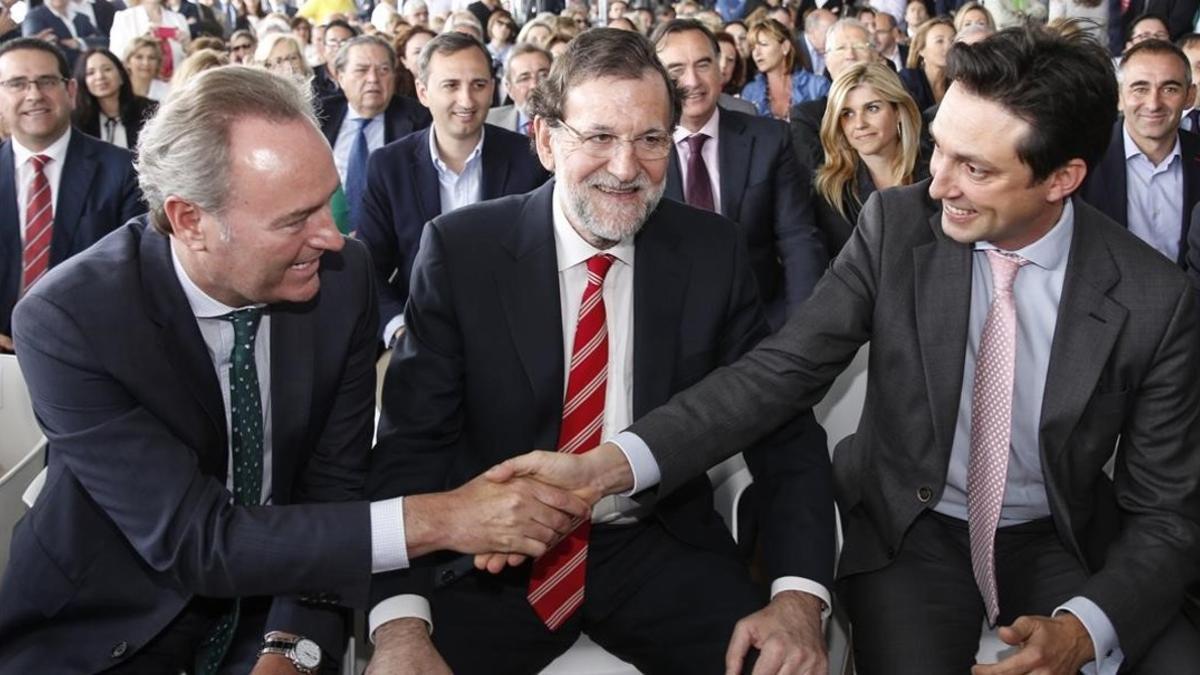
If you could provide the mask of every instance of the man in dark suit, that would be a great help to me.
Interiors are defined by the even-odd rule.
[[[1187,243],[1192,209],[1200,200],[1200,136],[1179,129],[1182,112],[1192,104],[1196,89],[1186,55],[1176,46],[1161,40],[1147,40],[1130,47],[1120,63],[1120,102],[1123,118],[1114,125],[1108,149],[1095,171],[1089,175],[1081,191],[1084,199],[1186,269],[1188,248]]]
[[[549,177],[529,148],[528,137],[484,123],[493,91],[489,55],[483,45],[472,37],[452,32],[433,38],[423,51],[418,67],[417,94],[433,115],[433,125],[375,152],[369,163],[362,218],[352,224],[372,255],[380,291],[382,338],[385,345],[393,342],[404,321],[404,307],[409,291],[409,279],[424,225],[438,215],[483,200],[526,192],[542,184]]]
[[[0,351],[12,351],[10,314],[18,298],[46,270],[91,245],[125,221],[144,211],[130,153],[71,129],[70,118],[76,89],[61,51],[41,40],[23,38],[0,45],[0,113],[13,135],[0,146]],[[34,188],[39,172],[49,194],[42,199]],[[40,172],[35,168],[36,157],[48,157]],[[45,87],[33,83],[43,77],[47,78]],[[38,116],[29,111],[45,111]]]
[[[364,605],[371,573],[404,567],[409,559],[443,546],[464,551],[543,550],[551,530],[569,531],[571,516],[540,505],[559,497],[569,514],[586,515],[588,506],[567,494],[536,485],[504,494],[480,480],[458,491],[369,504],[361,498],[372,431],[377,313],[367,255],[360,245],[342,240],[327,206],[338,179],[307,100],[297,88],[260,69],[232,67],[206,73],[175,93],[145,128],[137,167],[151,215],[128,224],[47,275],[19,302],[14,317],[16,348],[48,446],[47,480],[35,504],[15,528],[10,562],[0,586],[0,670],[15,673],[172,673],[251,672],[334,672],[345,645],[341,604]]]
[[[797,37],[796,44],[797,49],[796,56],[797,67],[823,77],[825,71],[825,61],[824,56],[825,44],[825,37],[830,26],[838,20],[838,15],[828,9],[820,8],[804,13],[803,32]]]
[[[86,15],[75,11],[71,6],[71,0],[47,0],[46,4],[40,5],[31,9],[22,24],[22,36],[29,37],[49,38],[63,50],[69,64],[73,67],[80,53],[88,47],[84,39],[96,34],[97,30]]]
[[[864,343],[871,342],[867,394],[858,433],[837,448],[833,468],[845,540],[839,565],[839,596],[850,610],[857,672],[931,675],[967,673],[977,649],[981,619],[1000,626],[999,637],[1017,648],[999,664],[973,668],[974,675],[1033,672],[1065,675],[1093,662],[1099,673],[1115,673],[1121,665],[1146,673],[1186,673],[1200,663],[1197,630],[1180,611],[1200,555],[1200,389],[1196,386],[1200,356],[1196,311],[1186,278],[1173,264],[1073,194],[1099,156],[1116,114],[1116,82],[1106,50],[1083,36],[1067,37],[1034,27],[1005,30],[978,44],[955,46],[948,63],[949,88],[932,127],[937,146],[930,181],[872,195],[855,233],[809,300],[784,328],[745,357],[635,422],[627,434],[582,455],[535,453],[509,462],[490,476],[529,475],[565,486],[586,484],[603,494],[631,489],[634,474],[624,456],[649,446],[662,473],[657,490],[669,490],[819,398]]]
[[[806,299],[825,268],[827,257],[813,218],[812,205],[785,124],[717,108],[721,76],[717,64],[719,49],[711,32],[696,20],[677,19],[659,26],[651,37],[661,61],[675,80],[684,104],[680,124],[674,134],[675,146],[668,171],[666,197],[723,214],[737,223],[772,327],[783,325],[786,314]]]
[[[109,36],[115,14],[120,9],[124,9],[124,4],[119,8],[108,0],[88,0],[85,4],[90,6],[95,20],[93,22],[98,33],[105,38]],[[191,5],[192,3],[182,0],[181,5]]]
[[[662,199],[674,118],[667,75],[643,36],[613,29],[594,29],[575,38],[531,99],[539,157],[557,179],[529,194],[477,204],[434,219],[424,230],[406,313],[409,324],[387,373],[379,442],[372,465],[372,493],[379,496],[456,485],[526,447],[584,448],[742,352],[767,333],[766,325],[735,225],[715,214]],[[374,666],[384,673],[399,663],[415,673],[536,673],[584,633],[646,673],[717,672],[724,667],[728,639],[739,619],[780,638],[760,662],[804,664],[803,674],[827,673],[819,622],[832,562],[832,510],[824,433],[804,413],[746,457],[763,482],[764,565],[776,592],[767,609],[721,521],[713,516],[711,486],[704,477],[646,503],[612,499],[596,507],[589,526],[562,546],[586,546],[586,553],[556,548],[531,565],[494,576],[477,572],[448,584],[455,572],[431,566],[376,578],[370,622],[376,645]],[[407,594],[420,595],[432,606],[432,637],[419,612],[399,607]]]
[[[892,65],[897,72],[905,67],[908,51],[908,44],[899,44],[898,39],[900,35],[896,18],[886,12],[876,12],[874,42],[879,57]]]
[[[509,97],[513,104],[494,107],[488,112],[487,120],[489,124],[525,135],[530,133],[532,120],[525,111],[525,104],[531,91],[548,75],[553,58],[552,54],[538,45],[526,42],[516,45],[510,50],[504,70],[504,77]]]

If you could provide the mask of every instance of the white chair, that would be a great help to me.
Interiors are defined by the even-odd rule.
[[[15,356],[10,354],[0,354],[0,431],[0,475],[13,468],[23,460],[38,443],[42,437],[31,407],[30,398],[21,370]]]
[[[42,439],[38,444],[10,469],[0,477],[0,572],[6,567],[10,552],[12,532],[16,523],[26,511],[26,505],[22,499],[28,488],[40,474],[44,466],[46,441]]]

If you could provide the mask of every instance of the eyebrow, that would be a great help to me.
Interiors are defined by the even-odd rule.
[[[956,161],[982,165],[988,167],[994,167],[993,163],[976,155],[956,152],[952,153],[945,152],[937,141],[937,137],[931,125],[929,132],[934,145],[937,145],[944,155],[947,154]]]
[[[1171,79],[1170,80],[1160,81],[1157,85],[1158,87],[1174,85],[1180,87],[1184,87],[1183,81]],[[1129,83],[1129,87],[1142,86],[1152,86],[1154,83],[1146,79],[1140,79]]]
[[[299,208],[278,217],[272,221],[272,227],[279,227],[294,221],[306,218],[318,211],[331,201],[337,190],[336,186],[335,189],[330,191],[325,199],[314,205]]]

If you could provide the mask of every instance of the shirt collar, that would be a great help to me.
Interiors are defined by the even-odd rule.
[[[434,127],[430,125],[429,142],[429,148],[431,159],[439,174],[443,176],[449,173],[454,173],[442,160],[437,150],[435,133],[436,135],[436,131]],[[464,171],[481,157],[482,148],[486,134],[486,125],[481,127],[479,140],[474,148],[464,163]]]
[[[370,119],[369,125],[383,120],[386,111],[382,111],[371,118],[367,118],[357,111],[347,101],[347,107],[346,120],[351,120]]]
[[[713,113],[708,120],[696,133],[702,133],[708,136],[710,140],[714,143],[718,141],[719,127],[720,107],[715,105]],[[673,136],[674,140],[677,145],[684,142],[688,138],[694,134],[681,125],[676,127]]]
[[[1125,157],[1127,161],[1139,155],[1145,157],[1144,153],[1139,149],[1129,133],[1127,127],[1123,122],[1122,129]],[[1178,133],[1176,133],[1175,143],[1171,152],[1164,158],[1163,165],[1169,166],[1176,158],[1181,156],[1181,146]],[[1147,156],[1146,161],[1150,161]]]
[[[1074,223],[1074,212],[1072,200],[1069,198],[1064,201],[1063,211],[1055,225],[1044,235],[1036,241],[1021,249],[1011,252],[1048,271],[1059,271],[1065,269],[1073,233]],[[989,242],[976,242],[974,248],[978,251],[998,248]]]
[[[67,130],[49,146],[40,152],[35,152],[26,148],[14,137],[12,138],[15,166],[19,167],[28,162],[30,157],[37,154],[46,156],[56,163],[61,167],[64,161],[71,134],[71,129],[68,125]]]
[[[59,13],[52,7],[47,4],[46,6],[49,11],[53,14],[66,22],[73,22],[73,19],[76,13],[72,3],[68,3],[65,9],[65,14]]]
[[[566,199],[566,189],[561,183],[556,181],[553,191],[552,201],[553,225],[555,237],[557,261],[557,268],[559,273],[586,261],[597,254],[610,254],[626,265],[632,267],[634,259],[634,243],[632,239],[618,244],[607,250],[601,250],[594,247],[582,238],[570,223],[561,205],[561,200]]]
[[[218,318],[243,308],[237,308],[231,307],[213,298],[195,284],[188,275],[177,255],[174,246],[174,239],[171,243],[171,257],[175,272],[194,316],[198,318]],[[265,307],[262,303],[249,305],[246,307]]]

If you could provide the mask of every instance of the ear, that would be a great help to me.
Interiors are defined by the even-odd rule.
[[[542,116],[536,116],[533,121],[535,147],[538,155],[539,159],[547,171],[553,172],[555,168],[554,154],[551,145],[551,127]]]
[[[189,250],[196,251],[205,250],[207,246],[202,225],[202,221],[204,213],[199,207],[192,203],[173,195],[167,197],[163,205],[163,211],[171,225],[173,236],[186,246]]]
[[[415,79],[414,83],[417,96],[420,103],[428,109],[430,106],[427,95],[427,87],[425,83],[418,78],[413,78]]]
[[[1080,186],[1086,177],[1087,173],[1086,163],[1081,158],[1073,158],[1061,167],[1057,169],[1047,178],[1048,192],[1046,198],[1048,202],[1058,202],[1072,195]]]

